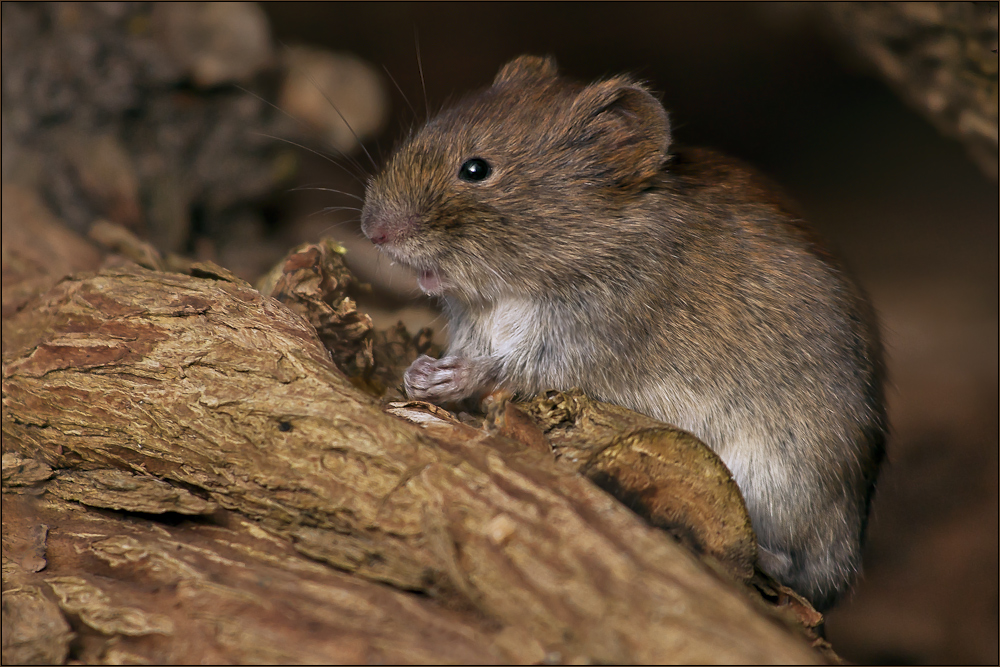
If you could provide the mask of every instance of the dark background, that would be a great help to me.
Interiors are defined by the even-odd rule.
[[[916,111],[909,108],[850,47],[822,9],[809,4],[627,3],[362,3],[358,4],[269,3],[265,5],[276,39],[354,53],[389,71],[419,114],[418,119],[391,82],[393,120],[369,150],[383,158],[402,131],[453,96],[488,83],[503,62],[524,52],[555,55],[564,73],[583,79],[629,71],[663,95],[678,142],[714,147],[755,164],[788,189],[869,291],[881,315],[891,374],[889,396],[893,435],[875,506],[863,576],[853,594],[828,616],[828,637],[841,656],[857,662],[998,662],[998,191],[996,182],[979,171],[958,142],[944,137]],[[280,203],[282,216],[296,217],[339,203],[334,195],[291,193]],[[304,153],[302,181],[358,190],[329,165]],[[422,90],[415,47],[418,40],[427,93]],[[338,234],[358,237],[350,219]]]

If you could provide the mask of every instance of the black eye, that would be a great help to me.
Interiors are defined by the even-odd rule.
[[[459,178],[467,182],[476,182],[481,181],[488,177],[492,171],[491,165],[481,158],[471,158],[463,163],[459,172]]]

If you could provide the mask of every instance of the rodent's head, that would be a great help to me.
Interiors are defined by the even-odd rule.
[[[608,230],[600,221],[613,221],[656,179],[667,158],[670,141],[669,121],[661,104],[641,85],[626,77],[616,77],[585,86],[557,76],[554,60],[523,55],[503,66],[490,87],[463,100],[436,116],[399,147],[383,171],[369,182],[362,214],[362,231],[383,251],[420,272],[420,285],[427,293],[452,293],[472,301],[551,286],[577,279],[588,251],[597,259]]]

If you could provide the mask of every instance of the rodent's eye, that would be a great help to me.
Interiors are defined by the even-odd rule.
[[[488,162],[480,158],[471,158],[463,163],[459,172],[459,178],[464,181],[469,182],[478,182],[484,180],[492,173],[492,169]]]

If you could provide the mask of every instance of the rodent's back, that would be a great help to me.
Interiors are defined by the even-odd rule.
[[[680,151],[668,166],[670,211],[683,211],[684,226],[669,254],[672,271],[663,286],[678,296],[668,307],[670,321],[656,346],[671,350],[662,375],[677,372],[674,381],[700,397],[690,415],[680,417],[681,425],[697,433],[721,455],[740,484],[752,515],[769,519],[754,521],[763,549],[776,544],[799,545],[785,554],[791,561],[775,568],[835,571],[834,579],[849,582],[859,564],[858,546],[863,535],[873,487],[882,460],[887,426],[883,389],[885,371],[875,314],[865,295],[786,200],[765,181],[738,164],[705,150]],[[824,576],[800,571],[794,586],[822,606],[836,598],[838,585],[817,585]],[[839,530],[851,535],[833,543],[823,536]]]

